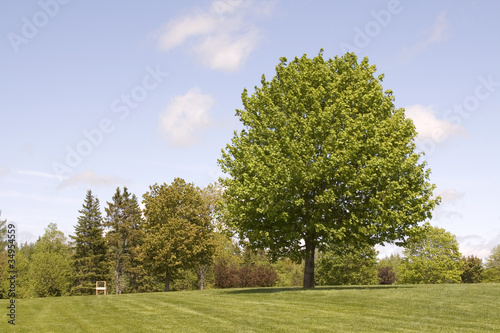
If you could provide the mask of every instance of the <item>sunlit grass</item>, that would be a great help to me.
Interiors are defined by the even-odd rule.
[[[420,332],[491,332],[500,331],[500,284],[487,284],[467,285],[366,286],[352,287],[319,287],[313,290],[303,290],[299,288],[268,288],[217,290],[100,296],[81,296],[50,298],[24,299],[17,300],[15,328],[7,324],[7,300],[0,300],[0,305],[4,310],[0,324],[0,332],[18,331],[23,332],[262,332],[270,331],[283,332],[347,332],[351,331],[368,332],[393,332],[397,331]]]

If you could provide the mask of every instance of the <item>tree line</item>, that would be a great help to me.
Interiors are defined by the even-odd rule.
[[[269,80],[263,75],[253,94],[243,89],[241,110],[235,112],[243,126],[222,151],[218,164],[227,177],[220,179],[220,184],[201,189],[177,177],[171,184],[153,185],[143,196],[144,209],[140,208],[136,197],[125,189],[118,189],[102,215],[98,199],[88,191],[70,242],[51,224],[37,242],[20,246],[18,264],[20,288],[28,295],[91,294],[96,280],[110,281],[115,293],[214,287],[242,287],[301,284],[305,288],[313,288],[317,284],[444,283],[494,281],[498,279],[498,246],[484,264],[476,257],[463,258],[459,252],[456,237],[445,230],[426,224],[441,197],[432,194],[436,186],[430,182],[430,170],[415,144],[417,130],[403,108],[396,108],[392,91],[382,89],[383,74],[376,74],[376,67],[365,58],[359,61],[353,52],[326,60],[321,49],[317,56],[309,58],[305,54],[290,61],[282,57],[273,78]],[[374,245],[393,243],[404,247],[403,255],[377,261]]]
[[[245,240],[238,241],[233,237],[234,233],[225,223],[221,209],[221,189],[216,183],[201,189],[177,177],[171,184],[153,185],[143,196],[144,209],[140,208],[137,197],[125,188],[117,188],[111,200],[107,202],[102,216],[99,199],[88,190],[70,241],[52,222],[47,227],[44,234],[36,242],[20,244],[16,257],[18,297],[38,297],[95,294],[95,281],[107,281],[109,294],[216,288],[291,286],[301,286],[304,260],[296,261],[284,257],[273,260],[266,250],[253,250]],[[461,257],[455,235],[427,224],[411,235],[404,248],[402,256],[394,255],[378,260],[374,246],[331,245],[324,251],[315,251],[316,263],[316,285],[363,285],[386,284],[500,282],[500,245],[495,246],[485,262],[475,256]],[[6,282],[8,256],[5,242],[0,253],[0,268],[3,283],[0,296],[5,299],[8,289]],[[7,220],[0,221],[0,233],[5,236]]]

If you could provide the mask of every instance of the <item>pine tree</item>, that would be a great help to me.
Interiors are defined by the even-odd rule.
[[[107,202],[108,206],[105,210],[107,215],[105,225],[108,230],[105,237],[109,245],[113,263],[115,290],[118,295],[124,292],[135,292],[140,290],[141,284],[145,274],[138,256],[138,247],[141,242],[143,233],[141,229],[142,217],[141,211],[136,196],[129,193],[127,188],[125,187],[122,194],[120,188],[117,188],[111,202]]]
[[[81,214],[75,227],[75,236],[70,236],[74,241],[73,245],[74,247],[73,261],[75,273],[75,279],[71,294],[84,295],[95,293],[95,285],[96,281],[107,280],[109,277],[109,273],[107,257],[107,245],[103,236],[103,223],[98,199],[92,195],[91,190],[88,190],[82,209],[78,212]]]

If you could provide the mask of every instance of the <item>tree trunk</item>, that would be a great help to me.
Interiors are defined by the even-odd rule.
[[[115,281],[116,285],[115,289],[117,295],[122,293],[122,266],[120,252],[118,248],[116,251],[116,255],[115,274]]]
[[[117,268],[115,272],[116,287],[115,292],[116,290],[116,294],[121,294],[121,278],[120,273]]]
[[[315,284],[314,279],[314,263],[315,249],[315,245],[310,242],[309,243],[306,239],[306,254],[304,270],[303,288],[306,289],[310,289],[314,288]]]
[[[167,271],[165,279],[165,287],[164,291],[166,292],[170,291],[169,286],[169,274]]]
[[[197,269],[197,273],[199,285],[200,290],[204,290],[205,280],[206,273],[208,270],[209,266],[207,265],[199,265]]]

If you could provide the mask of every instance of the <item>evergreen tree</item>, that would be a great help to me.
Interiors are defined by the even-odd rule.
[[[106,239],[110,249],[113,265],[115,290],[118,295],[124,292],[135,292],[139,290],[145,272],[142,268],[139,258],[138,247],[142,239],[143,234],[141,229],[142,215],[136,196],[129,193],[126,187],[122,191],[118,187],[111,201],[105,209],[107,215],[105,225],[107,228]]]
[[[88,190],[82,209],[78,212],[81,214],[75,227],[75,236],[70,236],[74,241],[73,263],[75,272],[75,280],[71,293],[78,295],[86,295],[94,293],[96,281],[108,280],[109,274],[107,255],[107,246],[103,234],[103,223],[99,205],[99,200],[93,196],[91,190]]]

